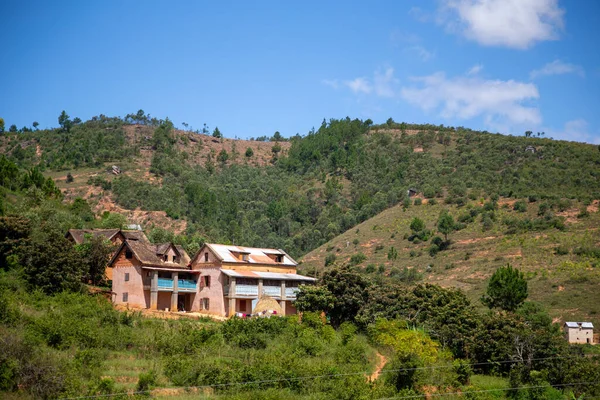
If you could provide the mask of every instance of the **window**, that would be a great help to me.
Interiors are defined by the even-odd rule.
[[[281,255],[276,255],[275,257],[275,261],[279,263],[283,262],[283,256]]]
[[[165,254],[163,257],[163,259],[166,263],[168,260],[168,255]]]
[[[124,302],[128,302],[128,292],[123,292],[122,297],[122,301]]]
[[[203,286],[208,287],[210,287],[211,280],[210,278],[212,277],[208,276],[204,276],[202,277],[203,281]]]
[[[247,262],[248,260],[248,254],[242,254],[242,260]]]
[[[124,278],[126,279],[124,279],[126,282],[130,280],[130,273],[125,273],[125,277]]]
[[[178,259],[176,255],[173,255],[172,258],[173,263],[178,263]]]
[[[209,310],[210,300],[209,298],[203,298],[202,301],[202,308],[205,310]]]
[[[133,254],[131,250],[127,246],[125,253],[126,260],[127,259],[131,259],[133,258]]]
[[[204,255],[204,261],[207,262],[209,261],[209,256],[208,252],[205,252]]]

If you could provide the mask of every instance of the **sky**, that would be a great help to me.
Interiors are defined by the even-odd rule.
[[[41,128],[56,127],[61,110],[84,121],[98,114],[123,117],[140,109],[157,118],[170,118],[178,127],[184,122],[196,129],[217,127],[228,138],[249,138],[281,132],[284,136],[303,135],[329,118],[369,118],[380,124],[391,118],[398,122],[441,124],[518,135],[528,130],[558,139],[600,144],[600,2],[592,0],[501,0],[311,1],[295,2],[269,1],[117,1],[107,0],[39,1],[3,0],[0,5],[0,115],[8,125],[29,126],[36,120]]]

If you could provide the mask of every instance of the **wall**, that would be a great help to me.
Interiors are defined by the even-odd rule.
[[[148,308],[150,303],[146,301],[143,287],[144,283],[143,277],[143,273],[140,262],[134,257],[128,260],[125,256],[125,248],[123,248],[116,258],[111,269],[112,274],[112,291],[115,292],[114,299],[115,304],[126,304],[132,307]],[[125,303],[122,300],[122,293],[128,292],[128,301]],[[129,273],[129,281],[125,282],[125,273]]]
[[[292,303],[292,301],[285,301],[286,307],[284,311],[285,311],[285,315],[290,315],[297,314],[297,312],[296,308]]]
[[[221,272],[219,266],[205,266],[200,268],[201,272],[198,278],[198,292],[195,297],[192,307],[192,311],[202,311],[217,315],[226,316],[226,299],[224,297],[224,287],[226,277]],[[209,310],[202,310],[202,298],[209,298]],[[204,276],[210,276],[211,283],[210,287],[204,287],[202,281]]]
[[[587,339],[589,339],[589,343],[593,343],[593,329],[587,329],[571,328],[567,328],[568,330],[567,336],[569,344],[570,343],[584,344],[587,343]]]

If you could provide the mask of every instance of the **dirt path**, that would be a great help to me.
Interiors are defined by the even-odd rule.
[[[382,370],[388,361],[387,358],[378,352],[377,353],[378,362],[375,370],[369,377],[369,381],[373,382],[373,381],[377,380],[380,375]]]

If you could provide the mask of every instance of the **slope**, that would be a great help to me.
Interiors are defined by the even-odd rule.
[[[411,283],[425,281],[447,287],[459,287],[478,305],[489,278],[496,268],[509,263],[523,270],[528,280],[530,294],[529,299],[544,304],[556,320],[590,320],[600,326],[600,305],[598,301],[598,288],[600,284],[600,215],[597,201],[584,205],[575,201],[562,201],[554,203],[546,201],[524,202],[526,211],[514,211],[516,199],[499,199],[492,224],[482,225],[483,212],[469,222],[466,217],[471,210],[482,210],[486,203],[480,199],[470,201],[464,206],[427,203],[427,199],[415,201],[418,205],[392,207],[349,230],[302,257],[302,270],[319,272],[337,265],[355,265],[374,277],[380,274],[390,279]],[[435,231],[438,218],[442,210],[448,210],[453,217],[463,221],[464,228],[450,234],[451,246],[433,256],[429,253],[431,241],[410,240],[412,233],[409,225],[415,217],[422,219],[428,229]],[[540,224],[546,218],[538,215],[540,208],[555,215],[557,226],[563,229],[559,221],[564,221],[564,230]]]

